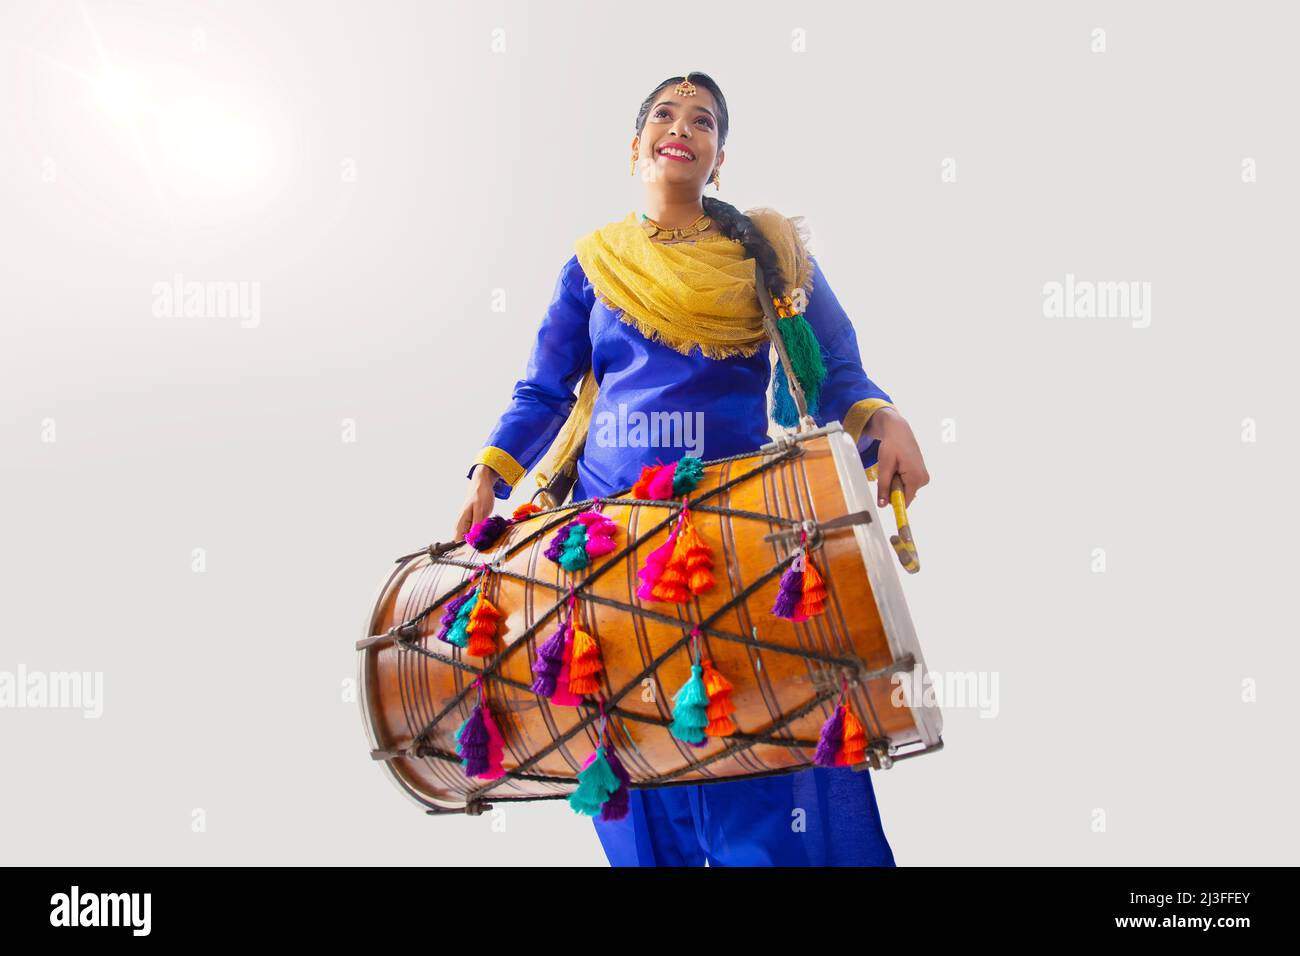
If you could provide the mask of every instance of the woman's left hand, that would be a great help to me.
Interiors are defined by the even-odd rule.
[[[878,456],[878,503],[882,508],[888,505],[893,476],[898,475],[903,485],[905,505],[911,505],[917,491],[929,482],[930,477],[914,434],[906,419],[893,408],[885,407],[877,410],[868,422],[868,433],[880,440]]]

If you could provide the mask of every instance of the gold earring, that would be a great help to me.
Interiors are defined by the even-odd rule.
[[[715,167],[715,170],[712,179],[716,191],[720,191],[720,175],[719,171],[720,167]]]
[[[636,151],[633,151],[630,161],[630,175],[635,175],[635,170],[637,159],[637,155]]]

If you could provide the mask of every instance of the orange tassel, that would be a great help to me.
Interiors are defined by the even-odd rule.
[[[844,708],[843,741],[836,759],[836,766],[850,766],[863,762],[867,743],[867,739],[864,727],[855,716],[846,702]]]
[[[577,695],[596,694],[600,688],[598,675],[603,668],[603,662],[598,644],[593,637],[579,626],[575,625],[573,631],[572,656],[569,667],[569,692]]]
[[[801,594],[796,619],[805,619],[823,613],[828,593],[822,577],[815,567],[809,556],[805,554]]]
[[[701,594],[715,586],[715,581],[711,573],[713,562],[711,548],[699,533],[688,515],[675,547],[673,557],[677,558],[679,548],[682,554],[688,587],[692,594]]]
[[[649,495],[648,488],[651,481],[663,466],[658,465],[654,466],[645,465],[642,469],[640,476],[634,484],[632,488],[631,496],[636,499],[648,499]]]
[[[729,736],[739,729],[730,716],[736,709],[731,697],[733,686],[713,665],[711,661],[706,659],[703,663],[703,678],[708,698],[707,713],[709,722],[705,729],[706,735],[716,737]]]
[[[688,601],[690,597],[689,584],[689,575],[687,569],[687,551],[685,540],[690,532],[690,523],[683,523],[678,531],[670,557],[659,578],[651,588],[651,594],[654,600],[680,603]]]
[[[468,635],[465,651],[467,655],[483,657],[488,657],[495,653],[497,648],[497,626],[503,614],[487,599],[480,588],[479,597],[470,615],[466,630]]]
[[[527,502],[517,507],[512,514],[512,521],[520,521],[542,510],[541,507],[532,502]]]

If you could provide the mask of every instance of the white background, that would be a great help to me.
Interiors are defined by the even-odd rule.
[[[0,370],[3,463],[0,670],[103,672],[103,718],[62,710],[0,709],[0,856],[9,863],[605,863],[590,822],[558,802],[509,807],[500,833],[490,817],[430,819],[400,798],[368,758],[357,706],[346,695],[362,624],[394,556],[450,536],[468,465],[505,405],[559,271],[579,235],[641,207],[641,183],[627,174],[637,106],[661,79],[691,69],[711,73],[728,96],[732,123],[720,199],[806,216],[824,273],[856,324],[865,365],[914,426],[934,479],[910,510],[924,570],[903,582],[930,667],[942,673],[998,675],[997,715],[945,705],[945,750],[873,776],[886,832],[900,864],[1283,864],[1296,860],[1294,740],[1296,467],[1294,383],[1297,251],[1296,15],[1286,4],[921,4],[703,3],[687,7],[583,3],[8,3],[0,11]],[[1066,277],[1151,283],[1150,326],[1124,318],[1045,318],[1042,287]],[[259,283],[261,320],[155,317],[153,287],[175,277]]]

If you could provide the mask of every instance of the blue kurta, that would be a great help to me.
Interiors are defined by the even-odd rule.
[[[688,454],[708,459],[753,451],[768,441],[768,387],[772,372],[770,348],[759,348],[753,356],[711,360],[695,348],[688,356],[647,338],[608,309],[595,293],[575,254],[563,267],[530,354],[526,372],[475,462],[488,464],[502,476],[494,488],[498,498],[507,498],[520,479],[541,460],[568,416],[584,373],[590,365],[600,386],[585,447],[578,460],[573,500],[609,494],[633,485],[645,464],[668,463]],[[881,828],[869,773],[842,768],[818,768],[769,778],[631,791],[631,813],[621,822],[594,824],[612,865],[705,865],[806,865],[893,865],[892,853]],[[814,258],[812,290],[803,313],[819,339],[827,369],[816,419],[819,425],[834,420],[866,420],[875,409],[893,403],[863,370],[854,329]],[[879,441],[859,441],[864,469],[876,463]]]

